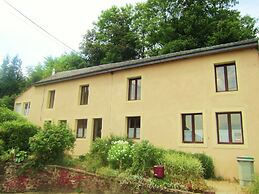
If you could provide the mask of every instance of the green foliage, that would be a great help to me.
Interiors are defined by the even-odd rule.
[[[22,73],[22,69],[21,66],[22,62],[21,59],[18,58],[18,56],[11,58],[8,56],[6,56],[3,61],[2,65],[0,67],[0,98],[2,98],[4,96],[10,96],[15,94],[19,94],[23,89],[25,86],[25,78]]]
[[[203,169],[201,164],[199,160],[195,158],[190,155],[187,155],[178,153],[170,152],[166,152],[164,156],[164,162],[166,176],[167,176],[173,179],[183,180],[187,181],[190,180],[201,179],[203,175]]]
[[[98,138],[92,143],[90,153],[93,156],[99,159],[104,166],[109,164],[107,159],[108,157],[108,153],[112,145],[112,141],[113,142],[121,140],[125,140],[126,142],[126,138],[119,137],[115,136],[109,136],[111,137],[103,138]]]
[[[0,99],[0,107],[5,107],[11,110],[14,108],[14,104],[16,96],[17,95],[6,96],[8,95],[4,96],[1,98]]]
[[[149,172],[153,166],[161,163],[161,158],[162,160],[163,156],[162,150],[157,149],[154,145],[150,144],[149,142],[144,140],[139,143],[138,143],[133,146],[132,156],[133,154],[132,172],[135,174],[145,174],[149,173]]]
[[[253,181],[249,188],[249,193],[252,194],[258,194],[259,192],[259,177],[257,174],[255,177],[254,175]]]
[[[240,12],[232,8],[239,1],[233,0],[208,0],[204,1],[164,0],[147,0],[146,2],[135,4],[137,5],[128,5],[119,8],[115,6],[102,12],[93,28],[87,32],[82,41],[80,47],[81,51],[86,57],[88,65],[97,65],[107,63],[129,60],[184,50],[247,39],[256,37],[258,30],[255,19],[249,16],[241,16]]]
[[[71,131],[62,125],[46,125],[44,130],[40,130],[37,134],[30,138],[30,147],[31,151],[35,154],[36,158],[43,163],[51,163],[56,161],[64,156],[64,151],[72,149],[74,146],[75,138]]]
[[[0,125],[5,122],[8,121],[18,120],[20,121],[24,121],[26,120],[19,115],[13,111],[12,111],[5,107],[1,107],[0,105]]]
[[[83,156],[85,157],[80,157],[80,160],[81,164],[85,170],[89,172],[93,172],[93,173],[97,171],[98,169],[103,167],[104,166],[102,162],[103,162],[100,157],[96,156],[92,154],[87,154],[85,155]]]
[[[39,64],[34,67],[29,67],[27,70],[28,73],[27,86],[29,86],[38,81],[44,78],[48,77],[52,75],[54,69],[56,73],[62,71],[77,69],[87,67],[87,64],[85,60],[77,54],[73,53],[67,53],[69,54],[64,54],[58,57],[46,57],[46,58],[43,64]]]
[[[12,121],[7,121],[2,123],[0,126],[0,139],[2,139],[4,143],[4,146],[5,150],[12,149],[12,148],[24,151],[29,151],[29,138],[33,136],[37,133],[38,127],[26,121],[18,120],[10,120]],[[5,120],[11,119],[17,115],[13,113],[9,114],[2,114],[3,117],[0,116],[0,119]],[[6,112],[10,113],[9,111]]]
[[[201,163],[204,170],[204,172],[203,176],[205,179],[214,178],[215,178],[214,166],[212,158],[205,154],[197,153],[196,153],[192,155],[194,156],[194,157],[198,159]]]
[[[14,163],[15,162],[16,163],[20,163],[24,161],[28,158],[28,155],[26,151],[19,151],[15,153]]]
[[[96,171],[96,173],[107,177],[117,177],[119,173],[119,171],[108,167],[100,167],[102,168],[98,168]]]
[[[128,141],[119,140],[117,141],[112,142],[112,145],[108,152],[108,158],[107,158],[109,163],[113,168],[120,169],[124,169],[129,168],[130,165],[131,167],[132,157],[132,148]]]

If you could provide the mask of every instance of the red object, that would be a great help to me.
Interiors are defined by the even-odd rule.
[[[153,167],[154,175],[156,178],[162,178],[160,179],[164,178],[164,166],[157,165]]]

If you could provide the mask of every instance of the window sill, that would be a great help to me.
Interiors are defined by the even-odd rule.
[[[218,144],[213,146],[215,147],[213,148],[220,149],[242,149],[245,150],[243,149],[248,149],[248,145],[244,144]]]

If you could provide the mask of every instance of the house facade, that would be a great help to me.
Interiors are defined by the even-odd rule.
[[[205,153],[213,158],[216,168],[216,175],[231,179],[238,177],[238,166],[236,156],[250,156],[255,158],[255,170],[259,173],[259,154],[258,150],[259,144],[258,138],[259,134],[259,102],[259,63],[258,40],[254,39],[174,53],[150,58],[104,65],[59,73],[38,82],[18,97],[15,102],[15,111],[22,114],[35,124],[42,126],[46,122],[65,123],[70,127],[77,138],[73,154],[80,155],[88,152],[91,144],[95,138],[115,135],[126,136],[137,141],[146,139],[155,145],[161,147],[195,153]]]

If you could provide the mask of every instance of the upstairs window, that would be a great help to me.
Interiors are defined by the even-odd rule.
[[[79,138],[85,138],[86,136],[87,123],[87,119],[80,119],[78,120],[77,121],[77,130],[76,137]]]
[[[48,107],[48,108],[52,109],[54,106],[55,94],[55,90],[50,90],[52,91],[49,91]]]
[[[184,143],[203,143],[203,122],[202,115],[201,113],[198,113],[194,114],[182,114],[182,131],[183,135],[182,139]]]
[[[81,86],[81,90],[80,101],[80,105],[84,105],[88,104],[89,89],[89,86],[87,85],[83,86]]]
[[[31,104],[30,106],[30,102],[25,102],[24,105],[24,111],[23,113],[26,117],[29,113]]]
[[[230,91],[236,91],[237,89],[237,80],[236,71],[236,67],[235,63],[230,63],[232,64],[217,65],[215,66],[216,84],[216,90],[217,92]]]
[[[136,78],[132,79],[129,79],[129,87],[128,96],[128,100],[140,100],[141,98],[141,78]]]
[[[217,124],[218,142],[220,144],[243,144],[243,134],[242,121],[242,117],[241,112],[228,112],[224,113],[216,113]]]
[[[140,117],[128,117],[127,135],[128,138],[131,139],[140,139]]]

